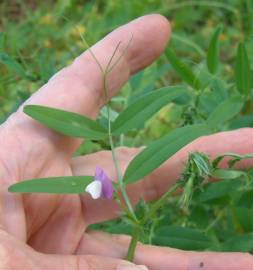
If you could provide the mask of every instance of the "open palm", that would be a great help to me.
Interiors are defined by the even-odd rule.
[[[125,236],[113,236],[100,232],[86,232],[86,228],[90,224],[116,217],[118,209],[114,202],[103,200],[92,200],[88,195],[47,195],[43,194],[15,195],[8,193],[7,189],[9,185],[21,180],[40,177],[80,175],[93,175],[97,165],[103,167],[113,180],[116,177],[110,151],[104,151],[83,157],[72,158],[72,154],[80,144],[80,140],[66,137],[47,129],[24,114],[21,107],[0,128],[1,147],[0,152],[0,269],[68,269],[72,270],[85,269],[117,269],[125,256],[129,239]],[[165,47],[170,34],[170,28],[166,19],[159,15],[147,15],[119,28],[94,46],[92,50],[102,65],[106,65],[118,42],[126,44],[133,35],[131,45],[109,77],[110,97],[114,95],[128,79],[130,75],[145,67],[158,57]],[[24,104],[40,104],[75,112],[94,118],[104,104],[101,72],[89,52],[85,52],[74,61],[72,65],[61,70],[45,85]],[[178,177],[183,161],[191,150],[203,151],[213,155],[227,151],[243,153],[253,150],[253,143],[249,140],[253,133],[251,129],[222,133],[207,137],[200,138],[183,149],[145,179],[127,188],[134,204],[143,195],[148,201],[159,197]],[[137,249],[135,263],[147,265],[151,269],[191,270],[196,269],[226,269],[235,270],[242,266],[244,270],[253,269],[253,259],[251,255],[245,254],[183,252],[173,249],[139,245]],[[119,148],[117,152],[122,171],[139,149]],[[168,179],[167,173],[173,169]]]

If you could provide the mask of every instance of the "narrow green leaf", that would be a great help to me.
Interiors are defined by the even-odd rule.
[[[165,52],[166,55],[170,62],[170,63],[175,70],[181,78],[183,80],[192,87],[197,90],[198,90],[201,88],[201,84],[199,80],[190,67],[181,61],[176,55],[174,51],[169,48],[167,48]]]
[[[246,173],[242,171],[226,169],[215,169],[212,173],[212,177],[214,177],[220,179],[234,179],[244,176]]]
[[[24,77],[26,76],[25,71],[23,67],[23,66],[10,56],[8,54],[0,52],[0,63],[4,64],[10,71],[14,72],[20,76],[20,77]]]
[[[241,95],[246,96],[250,94],[250,92],[252,85],[252,78],[251,74],[249,61],[246,49],[243,43],[240,43],[238,47],[236,59],[235,72],[235,76],[237,89]]]
[[[233,96],[218,105],[215,109],[209,116],[207,120],[207,124],[213,128],[217,128],[224,123],[236,116],[241,110],[244,104],[244,103],[240,97]]]
[[[213,34],[213,35],[210,42],[207,54],[207,66],[210,73],[214,74],[217,72],[219,61],[219,44],[218,40],[220,33],[222,29],[221,27],[218,27]]]
[[[161,138],[155,141],[148,146],[133,159],[130,163],[125,173],[124,178],[125,183],[131,183],[136,181],[142,178],[151,172],[158,167],[170,157],[187,144],[200,136],[209,134],[210,132],[206,125],[195,125],[191,126],[187,126],[177,129],[173,131]]]
[[[107,132],[99,123],[84,116],[75,113],[47,107],[43,106],[35,105],[28,105],[24,107],[24,112],[31,117],[46,126],[56,131],[68,136],[83,138],[96,139],[102,139],[107,136]]]
[[[167,246],[180,249],[187,250],[203,250],[208,248],[213,244],[211,238],[210,238],[201,231],[200,230],[184,227],[177,226],[171,225],[173,226],[163,226],[157,229],[153,238],[153,243],[157,245]]]
[[[117,135],[128,131],[134,128],[137,128],[143,125],[143,123],[156,113],[159,110],[170,102],[174,99],[185,93],[186,93],[185,86],[176,86],[174,87],[165,87],[158,90],[153,91],[143,96],[138,99],[124,110],[115,120],[112,125],[112,132]]]
[[[15,193],[44,193],[67,194],[77,194],[84,193],[87,185],[93,181],[93,176],[67,176],[65,177],[61,177],[43,178],[33,179],[20,182],[10,186],[8,190]]]

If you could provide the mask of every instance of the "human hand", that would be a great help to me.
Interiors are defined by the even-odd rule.
[[[114,180],[116,178],[111,159],[111,154],[105,151],[83,157],[72,159],[72,155],[81,141],[57,134],[34,121],[23,113],[21,108],[14,114],[0,127],[0,138],[2,145],[0,152],[0,206],[0,266],[4,269],[92,269],[115,269],[124,262],[119,258],[124,258],[129,240],[127,236],[111,236],[104,233],[94,232],[85,232],[87,225],[115,217],[118,207],[111,201],[91,200],[89,196],[67,195],[40,195],[36,194],[22,195],[14,195],[7,192],[8,186],[20,180],[40,177],[87,174],[94,174],[96,164],[102,166]],[[115,68],[109,76],[110,96],[114,95],[127,80],[130,75],[150,64],[163,50],[169,37],[170,29],[166,19],[158,15],[146,16],[118,29],[96,45],[92,49],[101,63],[105,65],[119,41],[126,43],[133,34],[133,38],[131,45],[121,61]],[[26,104],[40,104],[76,112],[95,118],[99,110],[103,105],[101,74],[95,62],[87,51],[70,66],[57,73],[53,78],[26,102]],[[239,153],[247,152],[253,148],[250,141],[251,129],[245,129],[201,138],[184,148],[148,177],[134,185],[129,186],[129,193],[135,203],[141,195],[150,200],[159,197],[177,177],[189,150],[198,150],[211,154],[223,153],[227,150]],[[251,255],[245,254],[183,252],[173,249],[139,245],[135,256],[137,264],[145,264],[151,269],[218,269],[237,269],[242,266],[245,270],[253,268],[253,261]],[[139,149],[118,149],[118,156],[123,170]],[[167,171],[173,171],[168,179]],[[221,140],[220,146],[215,140]]]

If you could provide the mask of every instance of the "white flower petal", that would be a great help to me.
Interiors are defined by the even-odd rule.
[[[90,194],[93,199],[97,199],[101,197],[102,193],[102,183],[99,181],[96,180],[92,182],[87,186],[86,185],[85,191]]]

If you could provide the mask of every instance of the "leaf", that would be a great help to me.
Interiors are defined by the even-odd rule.
[[[217,128],[218,127],[229,120],[236,116],[241,110],[243,106],[244,102],[242,101],[240,97],[232,96],[234,97],[231,97],[226,100],[218,105],[214,111],[210,114],[207,120],[207,124],[213,128]]]
[[[15,193],[43,193],[66,194],[77,194],[84,193],[87,185],[93,181],[93,176],[67,176],[65,177],[61,177],[43,178],[33,179],[20,182],[10,186],[8,190]]]
[[[5,53],[0,53],[0,63],[4,64],[10,71],[14,72],[20,76],[20,77],[24,77],[26,76],[25,71],[22,65],[19,63],[14,59],[7,54]]]
[[[228,87],[225,83],[225,82],[213,77],[211,74],[212,78],[209,82],[208,88],[210,88],[210,89],[202,93],[199,99],[199,109],[206,113],[209,115],[215,110],[218,105],[228,99]]]
[[[239,207],[252,208],[253,206],[253,189],[248,189],[250,190],[245,191],[241,196],[237,203],[237,204]]]
[[[238,221],[241,228],[245,232],[249,232],[253,231],[253,210],[252,208],[242,207],[236,207],[234,210],[234,214],[237,221]]]
[[[221,251],[228,252],[251,252],[253,249],[253,234],[251,233],[247,233],[249,234],[239,235],[233,236],[233,237],[229,239],[220,246],[221,247]]]
[[[125,173],[124,178],[125,183],[131,183],[136,181],[142,178],[151,172],[158,167],[170,157],[187,144],[200,136],[209,134],[210,132],[206,125],[195,125],[191,126],[187,126],[173,130],[173,131],[161,138],[153,142],[148,146],[133,159],[130,163]]]
[[[136,205],[135,208],[135,214],[138,220],[142,220],[148,216],[149,217],[150,217],[149,212],[150,214],[150,208],[148,203],[146,203],[146,201],[142,198],[140,198],[140,199]]]
[[[153,91],[141,97],[134,102],[130,105],[121,113],[119,115],[113,123],[112,126],[112,130],[113,134],[118,134],[124,133],[134,128],[137,128],[143,125],[143,123],[156,113],[159,110],[173,100],[186,92],[184,86],[177,86],[173,87],[165,87],[158,90]]]
[[[164,226],[159,228],[155,231],[155,235],[153,238],[153,244],[172,247],[175,248],[186,250],[202,250],[206,249],[212,245],[213,244],[211,238],[210,238],[202,232],[196,229],[189,228],[177,226]]]
[[[212,177],[220,179],[235,179],[245,175],[246,173],[242,171],[226,169],[215,169],[212,173]]]
[[[207,54],[207,66],[210,73],[214,74],[217,72],[219,61],[219,45],[218,38],[222,29],[221,27],[218,27],[213,34],[213,35],[210,42]]]
[[[170,63],[175,70],[181,78],[183,80],[188,84],[194,88],[194,89],[198,90],[201,88],[201,84],[199,80],[193,72],[191,68],[180,60],[176,55],[173,50],[172,51],[169,47],[168,49],[166,49],[165,53],[170,62]]]
[[[238,160],[238,161],[243,159],[252,158],[253,158],[253,154],[250,154],[240,155],[236,153],[229,152],[225,152],[225,153],[215,158],[212,162],[212,166],[216,168],[219,164],[225,157],[229,157],[230,158],[228,162],[229,163],[234,163],[234,160]]]
[[[245,127],[253,127],[253,115],[251,114],[247,114],[249,115],[239,115],[237,118],[233,119],[229,125],[229,130],[238,129]]]
[[[157,63],[153,63],[153,64],[141,71],[136,74],[137,75],[132,76],[129,82],[133,93],[136,94],[140,94],[141,92],[153,90],[156,79],[158,75],[157,67]],[[132,99],[134,95],[133,94],[130,98],[132,101]]]
[[[204,229],[208,227],[209,219],[209,214],[207,209],[202,205],[195,205],[191,210],[188,220],[190,223],[191,224],[195,224],[196,227],[202,229]]]
[[[131,225],[129,224],[124,223],[121,223],[117,224],[113,224],[109,226],[107,226],[109,227],[103,230],[105,231],[112,234],[125,234],[132,235],[133,231],[133,229]]]
[[[108,126],[108,113],[107,108],[105,105],[100,111],[100,115],[98,116],[97,121],[99,124],[105,128],[109,127]],[[116,119],[119,114],[118,112],[110,108],[109,107],[110,115],[110,120],[113,121]]]
[[[144,75],[144,71],[146,70],[141,70],[143,71],[140,71],[132,76],[131,77],[129,80],[129,83],[133,91],[139,88],[140,85],[143,77]]]
[[[244,44],[240,43],[238,47],[236,59],[235,70],[235,77],[237,89],[241,95],[245,96],[249,95],[251,90],[252,84],[252,79],[251,74],[249,61],[246,49]]]
[[[35,105],[28,105],[24,107],[24,112],[31,117],[46,126],[58,132],[68,136],[83,138],[83,137],[91,139],[102,139],[106,137],[107,133],[105,129],[97,122],[86,117],[75,113],[47,107],[43,106]]]
[[[226,197],[230,197],[231,196],[233,192],[237,192],[237,191],[242,185],[242,181],[238,180],[222,180],[224,181],[209,183],[205,186],[201,192],[196,192],[194,198],[199,202],[207,202],[216,199],[218,199]]]
[[[108,124],[108,115],[107,108],[105,105],[100,111],[101,116],[103,116],[106,121],[107,126]],[[110,120],[113,121],[118,117],[119,113],[111,108],[109,108],[110,112]]]

